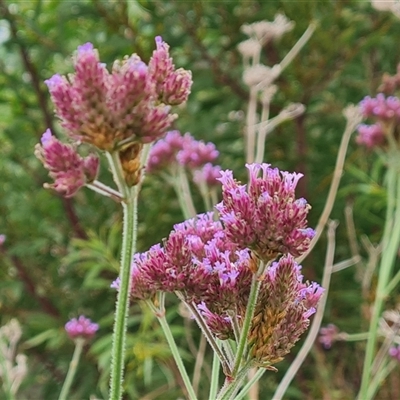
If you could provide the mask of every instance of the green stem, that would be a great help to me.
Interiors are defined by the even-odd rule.
[[[231,374],[231,366],[228,359],[219,347],[213,335],[205,321],[202,315],[194,304],[192,304],[185,302],[182,295],[178,292],[176,292],[177,297],[188,307],[201,330],[214,352],[219,358],[222,364],[223,368],[225,374]]]
[[[392,359],[389,363],[382,367],[374,377],[370,383],[368,389],[365,399],[365,400],[369,400],[373,399],[381,384],[390,373],[396,366],[397,365],[397,361]]]
[[[218,356],[214,351],[213,356],[212,370],[210,388],[209,396],[209,400],[213,400],[216,399],[218,388],[219,381],[219,377],[220,361]]]
[[[226,355],[228,362],[229,365],[232,366],[234,361],[234,351],[232,347],[232,345],[233,343],[228,340],[224,340],[221,342],[222,348],[223,350]],[[236,345],[236,342],[235,343]]]
[[[59,396],[59,400],[66,400],[68,397],[69,391],[79,363],[80,358],[85,341],[85,339],[81,338],[77,338],[75,341],[75,347],[72,359],[71,360],[65,381],[64,382]]]
[[[157,318],[162,328],[175,361],[183,381],[188,394],[190,400],[196,400],[197,397],[193,388],[191,382],[184,365],[177,346],[171,331],[168,323],[165,317],[165,311],[162,303],[162,308],[157,308],[149,301],[146,302],[153,311]]]
[[[178,174],[179,190],[186,208],[188,216],[185,217],[188,218],[192,218],[194,217],[198,214],[194,205],[192,196],[189,183],[185,169],[181,166],[179,166],[178,169]]]
[[[391,291],[397,287],[400,281],[400,269],[390,281],[387,286],[385,290],[384,295],[386,298],[391,292]]]
[[[229,316],[231,320],[231,323],[233,330],[236,342],[239,343],[240,339],[240,328],[237,316],[232,311],[231,313],[230,311]]]
[[[236,354],[234,368],[233,366],[232,376],[236,377],[242,362],[242,358],[247,344],[247,337],[249,330],[251,326],[251,322],[253,318],[259,290],[261,283],[258,274],[254,274],[252,280],[249,297],[247,305],[245,317],[244,319],[239,342]]]
[[[210,192],[210,188],[208,186],[206,182],[201,182],[197,184],[197,186],[200,192],[201,196],[202,197],[204,206],[206,211],[211,211],[213,206],[213,204],[211,200]]]
[[[237,375],[233,381],[227,383],[227,381],[225,384],[218,395],[218,400],[233,400],[237,398],[235,396],[247,375],[248,372],[251,367],[251,366],[250,362],[247,362],[239,371]]]
[[[254,383],[258,381],[266,371],[266,369],[264,368],[260,368],[247,383],[242,389],[239,394],[235,397],[235,400],[239,400],[243,399]]]
[[[121,266],[119,275],[120,281],[120,287],[118,292],[115,315],[112,346],[111,370],[110,393],[110,400],[120,400],[123,392],[123,377],[125,358],[125,349],[128,313],[129,309],[130,277],[131,263],[133,255],[135,251],[137,234],[137,201],[138,195],[136,187],[133,187],[126,203],[122,203],[123,207],[123,236],[121,256]]]
[[[120,202],[122,201],[122,197],[120,193],[111,188],[96,180],[91,183],[86,185],[88,188],[104,196],[109,197],[116,201],[116,202]]]
[[[388,205],[383,240],[383,248],[381,260],[379,268],[378,282],[372,316],[369,330],[370,334],[367,344],[361,386],[358,398],[363,400],[367,398],[368,387],[371,380],[371,370],[375,352],[378,330],[379,320],[385,299],[386,289],[389,282],[400,240],[400,174],[397,178],[397,171],[393,166],[389,166],[388,175]]]
[[[356,341],[361,341],[366,340],[369,338],[370,334],[369,332],[360,332],[362,333],[351,334],[347,334],[346,332],[345,336],[343,333],[343,340],[347,342]]]
[[[257,95],[258,91],[256,87],[252,86],[250,90],[248,107],[246,121],[246,162],[251,164],[254,160],[255,146],[255,137],[256,133],[255,128],[256,121],[257,115],[256,117],[257,107]]]
[[[124,198],[127,199],[129,192],[129,187],[126,185],[122,168],[118,152],[114,152],[112,153],[106,152],[106,156],[108,160],[113,177],[114,180],[117,185],[119,191]]]
[[[265,149],[265,142],[267,134],[268,133],[266,128],[267,124],[258,130],[257,137],[256,155],[255,160],[256,163],[262,163],[263,161]],[[261,122],[265,122],[268,121],[269,117],[269,106],[270,106],[269,102],[263,104],[261,116]]]

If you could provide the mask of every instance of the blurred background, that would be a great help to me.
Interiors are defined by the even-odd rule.
[[[325,203],[345,122],[341,110],[350,103],[358,103],[364,96],[376,94],[384,72],[394,75],[399,60],[400,19],[391,13],[374,10],[368,1],[343,0],[303,1],[127,1],[123,0],[103,1],[10,1],[0,0],[0,233],[7,236],[0,248],[0,326],[15,317],[22,326],[21,352],[28,356],[28,373],[16,397],[22,399],[54,399],[64,379],[73,350],[73,344],[65,334],[64,325],[70,318],[84,314],[100,324],[99,332],[85,351],[73,388],[74,399],[106,398],[107,392],[115,292],[109,286],[117,276],[120,246],[120,206],[84,188],[73,198],[65,199],[42,187],[51,180],[32,152],[47,127],[63,138],[43,81],[55,74],[72,72],[71,55],[81,43],[92,42],[108,66],[117,58],[136,53],[147,63],[155,46],[154,37],[160,34],[171,47],[170,51],[176,66],[192,70],[194,83],[188,103],[178,111],[180,116],[174,127],[199,139],[215,143],[220,153],[219,164],[245,180],[243,137],[248,91],[242,80],[243,64],[236,46],[246,38],[240,29],[243,24],[273,19],[278,12],[295,22],[294,29],[263,49],[262,62],[271,67],[282,59],[312,22],[319,24],[310,40],[276,82],[278,89],[271,106],[272,117],[290,102],[301,102],[307,107],[303,116],[279,126],[267,139],[264,161],[285,170],[305,173],[298,187],[298,196],[306,198],[311,205],[310,226],[315,226]],[[176,399],[182,396],[179,375],[160,328],[148,310],[135,302],[130,310],[126,380],[126,399]],[[332,216],[339,221],[335,261],[351,257],[344,215],[345,206],[352,207],[357,237],[368,237],[372,244],[380,240],[385,210],[385,192],[382,188],[383,168],[374,154],[358,147],[353,139],[348,150],[345,170]],[[364,354],[363,343],[338,342],[327,352],[317,342],[286,395],[285,399],[354,399],[359,386]],[[140,201],[138,251],[144,251],[167,235],[175,223],[184,220],[174,193],[162,180],[152,176],[145,180]],[[350,268],[334,275],[323,323],[334,323],[343,331],[353,333],[367,330],[366,309],[374,294],[361,295],[359,268]],[[193,322],[182,316],[177,303],[171,298],[168,308],[168,316],[189,371],[193,371],[200,335]],[[324,236],[302,265],[306,279],[320,281],[325,257],[326,240]],[[260,383],[260,399],[270,399],[301,343],[278,366],[278,373],[267,372]],[[394,374],[385,382],[378,399],[400,399],[400,383]],[[199,398],[206,397],[212,355],[207,349]],[[105,162],[99,179],[112,184]],[[199,211],[204,211],[199,195],[195,200]],[[400,300],[393,297],[393,307]]]

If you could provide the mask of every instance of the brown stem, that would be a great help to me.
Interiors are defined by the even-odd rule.
[[[38,302],[44,312],[56,318],[60,317],[59,311],[55,308],[48,298],[44,297],[37,293],[35,283],[30,275],[27,271],[27,269],[20,259],[14,255],[9,256],[6,251],[3,247],[0,250],[0,254],[4,257],[6,257],[10,260],[17,271],[19,279],[23,282],[25,288],[29,295]]]
[[[66,214],[69,222],[73,230],[74,234],[74,236],[80,239],[87,239],[88,237],[79,220],[74,208],[74,204],[72,199],[68,198],[61,197]]]

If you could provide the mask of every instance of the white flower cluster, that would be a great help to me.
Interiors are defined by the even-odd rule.
[[[22,331],[19,323],[16,319],[12,319],[5,325],[0,328],[0,377],[5,393],[8,393],[14,397],[17,392],[22,381],[27,373],[27,357],[23,354],[16,354],[16,349],[18,342],[22,335]]]
[[[371,4],[374,9],[381,11],[389,11],[391,12],[399,18],[400,18],[400,0],[371,0]]]

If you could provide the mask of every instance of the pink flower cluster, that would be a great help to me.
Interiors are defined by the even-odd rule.
[[[371,96],[366,96],[360,103],[360,109],[362,114],[364,118],[375,117],[381,120],[389,120],[394,119],[399,120],[400,116],[400,101],[397,97],[393,96],[385,97],[385,94],[380,93],[374,98],[369,97]]]
[[[399,124],[400,120],[400,98],[393,96],[384,97],[386,96],[380,92],[374,99],[369,96],[365,97],[360,103],[360,110],[364,118],[371,118],[377,122],[371,125],[360,124],[358,127],[358,135],[356,139],[357,143],[363,145],[368,148],[378,147],[384,145],[387,141],[387,130],[389,126],[393,127]]]
[[[219,177],[221,168],[212,164],[217,158],[219,153],[214,144],[210,142],[206,143],[196,140],[189,133],[181,134],[178,130],[168,132],[166,136],[155,143],[151,150],[147,167],[148,173],[156,173],[167,169],[174,170],[177,165],[181,165],[192,171],[195,183],[200,184],[204,182],[211,186],[218,184],[217,178]]]
[[[73,140],[80,142],[86,142],[103,151],[117,151],[126,184],[132,187],[140,182],[142,169],[141,160],[141,152],[144,144],[149,143],[163,136],[177,116],[171,113],[171,106],[181,104],[186,101],[192,84],[191,73],[182,69],[176,69],[169,54],[169,47],[160,37],[156,37],[156,48],[147,66],[135,53],[121,61],[115,61],[111,73],[100,60],[98,53],[91,43],[79,46],[74,61],[75,73],[67,76],[55,75],[46,81],[55,109],[56,115],[60,118],[62,126]],[[48,140],[50,134],[46,132],[42,140],[42,146],[37,147],[36,153],[55,180],[55,184],[50,186],[68,197],[73,195],[80,187],[94,179],[97,173],[98,160],[91,156],[81,159],[76,153],[74,147],[60,143],[54,139]]]
[[[49,175],[54,179],[54,183],[46,186],[52,188],[66,197],[72,197],[82,186],[95,180],[97,176],[99,167],[99,161],[98,157],[92,154],[83,158],[78,154],[75,146],[63,143],[54,137],[49,129],[42,135],[41,144],[36,145],[35,153],[38,158],[42,161],[45,167],[49,171]]]
[[[61,124],[73,139],[85,141],[103,150],[112,151],[118,142],[127,139],[142,143],[149,143],[162,136],[176,118],[170,111],[170,106],[180,104],[186,101],[192,84],[191,73],[182,69],[175,70],[173,62],[169,55],[169,46],[158,36],[155,41],[157,47],[147,66],[136,54],[121,61],[116,61],[110,74],[104,64],[100,62],[98,53],[90,42],[79,47],[74,61],[75,73],[67,78],[57,74],[45,82],[49,89],[56,113],[61,120]]]
[[[357,143],[371,149],[375,147],[383,145],[385,142],[385,136],[384,131],[381,124],[379,122],[371,125],[361,124],[357,127],[358,135],[356,139]]]
[[[268,164],[253,164],[247,166],[250,172],[249,186],[238,184],[233,178],[231,171],[224,171],[220,179],[223,185],[223,200],[218,207],[221,215],[221,221],[215,221],[213,213],[202,214],[193,219],[175,225],[174,229],[163,243],[155,245],[146,252],[134,255],[131,273],[131,298],[152,300],[157,292],[179,293],[186,303],[195,305],[214,335],[222,340],[234,337],[233,323],[241,324],[245,315],[252,280],[260,258],[265,261],[277,260],[269,266],[259,278],[262,283],[254,317],[249,333],[249,341],[254,360],[260,365],[279,361],[291,348],[308,326],[310,318],[324,290],[316,283],[303,283],[301,268],[295,261],[294,257],[307,250],[313,231],[306,227],[306,216],[310,207],[303,199],[295,200],[294,191],[301,174],[291,174],[269,168]],[[118,279],[110,286],[119,289]],[[257,176],[261,169],[264,175]]]
[[[249,249],[242,249],[230,241],[221,223],[213,220],[213,213],[207,213],[177,225],[162,245],[155,245],[147,252],[135,255],[131,273],[132,284],[131,297],[139,299],[152,299],[157,292],[180,292],[187,303],[195,303],[212,331],[219,339],[233,338],[232,319],[234,313],[240,322],[244,317],[253,273],[251,266],[252,261]],[[287,312],[287,319],[282,320],[279,326],[274,327],[287,335],[291,328],[286,324],[296,312],[302,320],[303,332],[308,325],[309,318],[314,312],[323,290],[315,283],[309,284],[302,283],[301,268],[290,255],[286,255],[268,269],[262,279],[263,283],[260,292],[265,294],[260,296],[260,308],[279,303],[283,311]],[[111,286],[118,289],[119,284],[116,280]],[[269,297],[265,304],[265,296]]]
[[[78,319],[74,318],[65,324],[65,329],[68,335],[72,339],[80,338],[87,339],[91,339],[95,334],[99,328],[98,324],[94,323],[89,319],[81,315]]]
[[[325,349],[329,349],[333,346],[332,345],[337,339],[338,333],[339,335],[339,330],[336,325],[332,324],[328,324],[326,327],[322,327],[319,332],[319,336],[318,340],[322,345]]]
[[[233,177],[232,171],[228,170],[221,173],[222,177],[218,179],[222,182],[223,200],[216,207],[220,214],[229,240],[241,247],[251,249],[258,257],[266,262],[275,259],[278,255],[290,253],[296,258],[308,249],[311,240],[315,234],[314,230],[307,227],[307,216],[310,206],[303,198],[295,199],[295,188],[302,174],[280,171],[276,168],[270,168],[269,164],[246,164],[249,171],[250,177],[248,185],[241,185]]]

